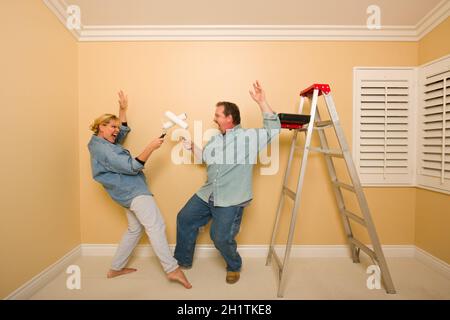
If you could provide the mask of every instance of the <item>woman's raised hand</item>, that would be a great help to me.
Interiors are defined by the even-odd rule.
[[[120,110],[127,110],[128,106],[128,96],[124,94],[122,90],[120,90],[118,94],[119,98],[119,102]]]

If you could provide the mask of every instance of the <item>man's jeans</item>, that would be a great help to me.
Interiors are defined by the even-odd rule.
[[[199,228],[205,225],[212,219],[210,234],[215,246],[220,252],[227,264],[227,271],[240,271],[242,263],[241,257],[237,251],[237,245],[235,237],[239,231],[244,207],[240,206],[220,207],[214,207],[213,202],[206,202],[196,195],[194,195],[179,212],[177,218],[177,242],[175,250],[175,257],[178,261],[179,265],[187,267],[192,266],[196,240],[198,235]]]

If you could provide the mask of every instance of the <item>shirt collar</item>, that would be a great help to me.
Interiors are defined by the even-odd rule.
[[[92,134],[92,139],[97,142],[107,144],[114,144],[105,139],[94,134],[93,136]]]
[[[224,136],[228,134],[228,133],[232,133],[241,128],[241,125],[239,124],[237,125],[236,125],[232,128],[227,130],[225,134],[222,135]]]

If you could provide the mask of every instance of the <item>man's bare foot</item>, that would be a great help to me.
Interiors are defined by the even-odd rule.
[[[176,281],[182,284],[185,288],[189,289],[193,287],[192,286],[187,279],[182,270],[178,267],[177,269],[167,274],[167,278],[172,281]]]
[[[130,273],[137,271],[137,269],[131,268],[124,268],[120,270],[112,270],[111,268],[107,274],[107,278],[113,278],[122,275]]]

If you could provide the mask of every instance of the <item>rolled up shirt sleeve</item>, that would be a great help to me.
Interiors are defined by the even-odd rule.
[[[276,113],[263,112],[263,127],[266,129],[280,129],[281,127],[281,123]]]
[[[124,141],[126,137],[131,130],[128,126],[128,124],[126,123],[122,123],[121,127],[120,125],[120,130],[115,142],[115,144],[122,144]]]
[[[281,123],[277,114],[275,113],[263,112],[263,128],[258,129],[258,151],[260,151],[264,148],[270,143],[272,139],[280,133]]]

